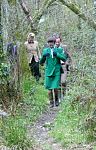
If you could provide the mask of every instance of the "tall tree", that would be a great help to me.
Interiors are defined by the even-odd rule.
[[[49,6],[54,2],[56,1],[54,0],[45,0],[45,1],[42,7],[39,11],[39,12],[36,13],[35,16],[31,16],[29,9],[26,5],[23,0],[19,0],[21,7],[22,8],[25,15],[26,15],[29,22],[31,26],[31,31],[35,32],[36,34],[38,31],[38,24],[41,18],[44,14],[44,13]]]
[[[44,14],[44,13],[48,7],[49,7],[56,1],[54,0],[45,0],[43,5],[39,12],[36,13],[35,16],[31,16],[30,12],[27,6],[26,5],[23,0],[19,0],[21,6],[24,12],[27,17],[29,22],[30,22],[31,28],[32,31],[37,32],[38,28],[38,23],[40,19]],[[88,16],[87,16],[83,13],[78,5],[72,2],[70,2],[63,0],[58,0],[58,2],[60,2],[65,6],[66,6],[71,10],[77,15],[80,16],[78,17],[84,20],[84,21],[88,23],[88,25],[89,25],[94,29],[96,30],[96,23],[93,19]]]

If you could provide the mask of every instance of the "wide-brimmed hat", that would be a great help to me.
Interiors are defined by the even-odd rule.
[[[54,42],[55,44],[56,39],[53,37],[49,37],[47,41],[49,43],[50,42]]]

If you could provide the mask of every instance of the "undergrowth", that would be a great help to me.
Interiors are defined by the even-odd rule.
[[[35,82],[35,80],[34,78],[29,76],[30,75],[27,75],[23,77],[22,84],[22,92],[23,94],[21,102],[19,102],[16,112],[15,116],[13,116],[9,115],[8,117],[4,117],[0,119],[0,123],[2,140],[2,144],[8,146],[6,147],[14,148],[17,150],[21,150],[19,149],[26,150],[30,148],[33,148],[34,144],[34,139],[30,138],[27,131],[29,126],[33,125],[35,121],[44,110],[46,109],[47,105],[47,93],[42,85],[42,81],[41,79],[39,83]]]
[[[67,91],[63,101],[62,102],[60,107],[61,109],[54,123],[54,127],[52,132],[51,133],[54,138],[58,141],[61,142],[64,147],[68,147],[71,145],[79,144],[84,145],[82,144],[90,143],[96,141],[96,94],[95,96],[96,88],[95,86],[96,80],[95,76],[96,74],[94,66],[94,65],[96,62],[94,55],[90,55],[90,53],[86,55],[86,53],[84,52],[78,52],[78,54],[76,54],[76,59],[74,56],[74,58],[76,62],[74,71],[69,73],[68,78]]]

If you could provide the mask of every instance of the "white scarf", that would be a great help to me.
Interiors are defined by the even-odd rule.
[[[53,59],[53,56],[54,48],[51,48],[51,55]]]

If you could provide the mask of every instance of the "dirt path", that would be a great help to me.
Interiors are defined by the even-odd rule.
[[[49,107],[46,111],[46,113],[45,111],[34,125],[30,132],[31,134],[31,136],[33,136],[35,140],[36,140],[38,145],[39,145],[39,149],[37,150],[63,150],[62,146],[58,143],[56,143],[54,139],[49,135],[49,131],[52,129],[54,120],[55,120],[56,116],[59,111],[60,108],[59,107],[55,107],[50,109]]]
[[[94,144],[94,143],[87,145],[81,145],[83,144],[77,145],[72,145],[71,147],[67,148],[63,148],[60,143],[58,143],[49,135],[49,131],[52,130],[54,119],[55,121],[56,116],[58,113],[60,109],[60,107],[55,107],[50,109],[49,107],[46,111],[46,112],[43,113],[38,120],[34,125],[29,131],[29,136],[35,139],[36,143],[37,141],[36,145],[38,145],[38,149],[37,147],[33,149],[36,150],[96,150],[93,148],[93,144],[94,146],[96,143]]]

